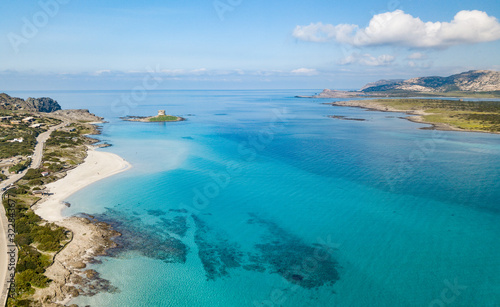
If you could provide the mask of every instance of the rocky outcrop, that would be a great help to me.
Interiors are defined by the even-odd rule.
[[[63,119],[68,119],[73,121],[88,122],[100,122],[104,119],[103,118],[95,115],[96,114],[90,113],[88,109],[66,109],[64,110],[59,110],[52,113],[53,116]]]
[[[108,282],[110,281],[101,278],[97,272],[91,269],[86,269],[87,263],[95,262],[97,257],[106,255],[108,249],[117,247],[113,239],[121,234],[112,229],[109,225],[95,220],[90,218],[75,217],[71,217],[56,223],[72,231],[73,237],[71,242],[55,256],[53,264],[46,270],[45,274],[51,281],[48,287],[37,289],[33,297],[38,306],[63,307],[64,305],[58,303],[79,296],[92,296],[100,292],[106,292],[113,293],[119,290]]]
[[[21,110],[33,112],[43,112],[48,113],[56,111],[62,109],[58,102],[50,98],[45,97],[41,98],[28,98],[26,101],[20,98],[12,97],[4,93],[0,94],[0,109],[9,110]]]
[[[369,83],[360,90],[365,93],[395,91],[420,92],[445,92],[456,91],[479,92],[483,92],[500,91],[500,72],[496,71],[482,70],[474,70],[446,77],[441,77],[437,76],[413,78],[408,80],[383,80],[373,83]]]
[[[32,111],[43,112],[48,113],[56,111],[61,110],[61,106],[58,103],[58,102],[52,99],[47,97],[37,98],[31,98],[31,97],[26,100],[27,107]]]
[[[12,97],[4,93],[0,93],[0,110],[20,110],[25,103],[23,99]]]

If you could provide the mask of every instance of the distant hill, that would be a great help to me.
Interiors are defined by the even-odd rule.
[[[366,93],[377,92],[399,91],[410,92],[419,92],[440,93],[457,91],[470,92],[485,92],[500,91],[500,72],[496,71],[482,70],[474,70],[446,77],[433,76],[429,77],[420,77],[407,80],[382,80],[365,85],[360,91]]]
[[[383,79],[378,81],[369,83],[364,86],[360,89],[360,91],[364,91],[365,89],[381,87],[389,86],[399,84],[405,81],[404,79],[393,79],[387,80]]]
[[[28,98],[26,101],[20,98],[12,97],[4,93],[0,93],[0,110],[22,110],[36,112],[44,112],[48,113],[56,111],[61,110],[61,107],[58,102],[50,98],[45,97],[41,98]]]
[[[367,84],[357,91],[343,91],[326,89],[322,92],[311,96],[295,96],[298,98],[340,98],[363,97],[432,97],[443,96],[462,97],[493,98],[500,97],[500,72],[487,70],[474,70],[446,77],[433,76],[429,77],[421,77],[405,80],[401,79],[381,80]]]

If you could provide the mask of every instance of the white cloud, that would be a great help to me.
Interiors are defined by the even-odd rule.
[[[318,23],[305,26],[297,26],[293,32],[293,36],[304,41],[320,42],[335,41],[356,46],[392,45],[421,48],[443,48],[455,45],[494,41],[500,39],[500,24],[496,18],[484,12],[476,10],[469,11],[465,10],[458,12],[451,22],[425,22],[418,18],[405,13],[401,10],[374,15],[365,29],[355,25],[343,24],[335,25]]]
[[[394,56],[386,54],[376,57],[369,54],[362,54],[354,52],[340,61],[340,65],[359,64],[369,66],[385,66],[390,64],[394,62],[395,58]]]
[[[424,54],[420,52],[416,52],[411,54],[407,57],[407,59],[412,60],[422,60],[427,58],[426,54]]]
[[[110,70],[99,70],[97,71],[96,71],[92,74],[97,75],[110,74],[113,72]]]
[[[301,75],[308,76],[317,75],[318,73],[319,72],[315,69],[304,68],[300,68],[298,69],[292,70],[291,73],[295,75]]]
[[[195,69],[190,71],[189,74],[198,75],[203,75],[208,73],[208,70],[205,68],[201,68],[199,69]]]
[[[416,61],[411,60],[407,62],[407,65],[412,68],[429,68],[433,66],[433,61],[420,61],[416,62]]]
[[[324,24],[320,22],[318,23],[312,23],[307,26],[296,26],[293,32],[293,36],[301,40],[315,42],[326,42],[335,39],[347,38],[349,34],[353,32],[357,27],[356,25],[351,25],[343,24],[335,26],[328,24],[324,25]]]
[[[185,69],[166,69],[160,70],[160,72],[168,76],[176,77],[179,76],[203,76],[224,75],[239,74],[243,74],[244,72],[238,69],[239,70],[211,70],[204,68],[199,68],[197,69],[193,69],[189,70]]]

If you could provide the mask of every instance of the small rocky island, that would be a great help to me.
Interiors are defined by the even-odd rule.
[[[366,121],[366,119],[360,118],[352,118],[344,116],[336,115],[329,115],[328,117],[330,118],[342,120],[359,121]]]
[[[155,116],[130,116],[122,117],[120,118],[127,121],[144,122],[174,122],[187,120],[185,118],[177,116],[167,115],[165,110],[159,110],[157,115]]]

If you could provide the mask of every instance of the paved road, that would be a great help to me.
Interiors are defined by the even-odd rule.
[[[0,297],[0,305],[5,306],[7,298],[7,293],[10,286],[10,275],[14,273],[13,266],[9,266],[9,262],[17,262],[17,248],[8,239],[7,234],[13,234],[13,228],[12,224],[9,224],[6,214],[4,206],[0,204],[0,281],[2,284],[2,291]],[[52,127],[47,131],[41,134],[37,138],[37,142],[32,159],[31,169],[40,167],[42,161],[44,144],[50,136],[53,131],[67,125],[67,123],[63,123]],[[20,174],[13,175],[6,180],[0,182],[0,190],[7,187],[22,178],[26,174],[27,169]],[[0,192],[0,196],[3,196],[4,192]]]

